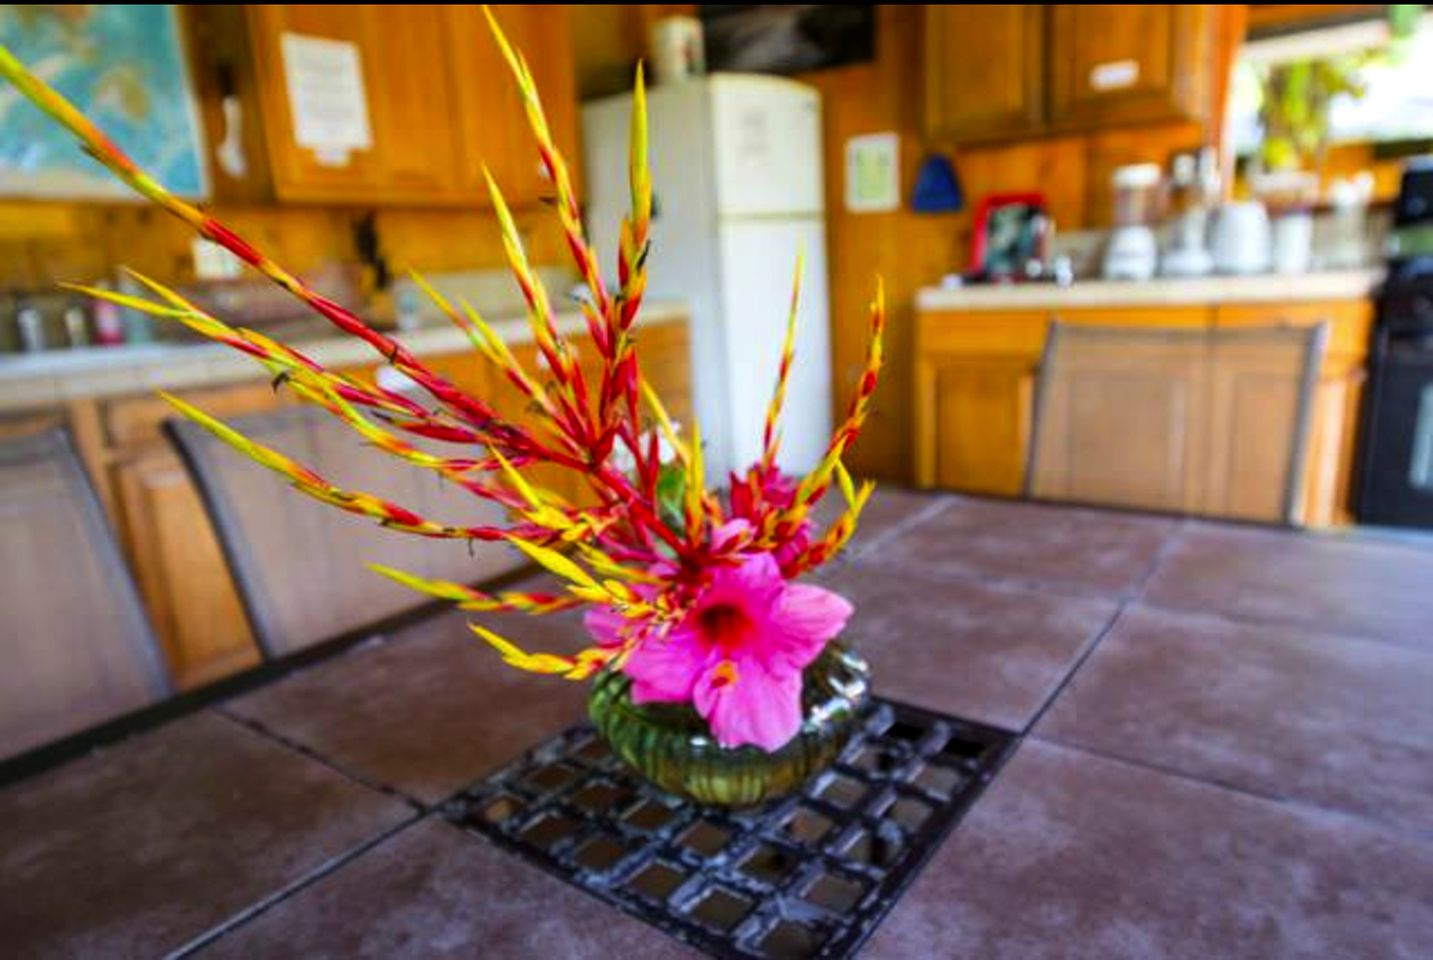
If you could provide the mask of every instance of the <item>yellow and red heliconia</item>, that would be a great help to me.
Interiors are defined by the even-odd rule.
[[[782,477],[776,468],[781,410],[792,365],[800,278],[799,261],[776,384],[764,424],[762,455],[743,475],[732,474],[725,499],[707,491],[699,428],[684,442],[641,370],[634,329],[646,285],[645,268],[652,201],[643,77],[638,67],[631,120],[629,170],[631,209],[621,226],[615,291],[605,285],[597,256],[585,236],[570,174],[552,139],[531,73],[488,10],[491,29],[518,86],[570,255],[587,291],[579,306],[601,365],[598,381],[589,383],[573,345],[560,333],[549,297],[529,261],[500,188],[487,178],[508,262],[525,299],[530,328],[545,368],[543,377],[525,368],[470,304],[450,302],[415,277],[446,316],[541,415],[537,426],[516,423],[427,367],[402,344],[311,289],[227,227],[169,192],[132,162],[87,118],[0,46],[0,74],[77,136],[83,147],[126,184],[288,291],[343,332],[367,342],[381,359],[425,390],[426,402],[334,371],[259,332],[225,323],[159,283],[138,276],[154,300],[84,287],[73,288],[178,323],[254,358],[279,383],[348,424],[367,442],[505,508],[507,524],[453,526],[364,492],[339,488],[315,471],[242,435],[177,397],[166,396],[175,409],[313,498],[400,531],[423,536],[509,543],[564,582],[565,592],[481,591],[465,584],[424,578],[375,565],[378,573],[465,610],[546,614],[585,605],[595,645],[575,655],[527,652],[483,626],[472,626],[511,666],[580,680],[609,665],[627,670],[648,699],[689,700],[707,717],[722,744],[776,748],[794,733],[801,669],[844,624],[850,605],[824,590],[792,582],[833,557],[850,538],[873,485],[856,486],[841,462],[865,421],[882,363],[883,296],[879,283],[869,309],[870,335],[864,369],[846,412],[815,469],[801,478]],[[529,480],[524,469],[544,463],[577,472],[591,488],[593,504],[578,507]],[[823,532],[813,533],[811,511],[835,484],[845,505]],[[468,456],[441,457],[413,445],[404,435],[468,446]],[[680,504],[665,515],[658,484],[681,480]]]

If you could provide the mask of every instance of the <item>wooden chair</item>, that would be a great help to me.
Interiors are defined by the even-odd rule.
[[[473,584],[525,566],[517,551],[495,544],[425,538],[384,529],[368,518],[348,514],[292,490],[282,478],[242,456],[193,423],[173,419],[165,427],[200,490],[261,651],[269,658],[279,657],[407,615],[428,606],[423,595],[372,572],[365,564],[376,562],[418,575]],[[296,406],[227,420],[238,431],[309,466],[339,486],[374,493],[434,519],[458,525],[491,523],[500,518],[495,507],[431,473],[371,448],[345,426],[316,408]]]
[[[1035,498],[1188,513],[1211,513],[1253,520],[1293,522],[1298,513],[1315,380],[1327,337],[1326,325],[1202,330],[1071,325],[1052,322],[1042,360],[1026,476],[1026,494]]]
[[[0,672],[0,758],[12,757],[149,705],[170,694],[171,687],[138,592],[82,464],[62,428],[0,441],[0,566],[0,615],[5,619],[0,638],[5,667]]]

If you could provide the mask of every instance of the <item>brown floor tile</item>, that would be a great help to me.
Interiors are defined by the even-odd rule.
[[[907,572],[894,572],[858,564],[825,572],[819,581],[849,599],[857,609],[844,635],[871,661],[875,692],[914,704],[1011,729],[1023,729],[1069,673],[1084,650],[1114,614],[1115,603],[1102,599],[1064,596],[1013,586],[957,580],[937,580]]]
[[[1039,582],[1078,591],[1114,596],[1133,594],[1153,567],[1161,547],[1180,522],[1175,519],[1027,503],[963,498],[952,498],[949,505],[858,555],[857,563],[919,570],[934,574]]]
[[[414,815],[408,805],[358,785],[322,765],[215,714],[197,714],[0,792],[0,940],[7,955],[21,957],[152,957],[176,949],[245,908]]]
[[[1433,551],[1394,541],[1195,524],[1188,527],[1177,539],[1149,583],[1142,599],[1161,606],[1216,611],[1225,615],[1302,624],[1375,637],[1433,650]]]
[[[1038,736],[1279,798],[1288,798],[1340,810],[1433,835],[1433,657],[1380,642],[1316,633],[1304,628],[1241,624],[1222,619],[1139,608],[1126,611],[1037,726]]]
[[[437,802],[583,716],[587,685],[527,673],[505,665],[494,651],[467,629],[468,614],[448,613],[402,631],[385,643],[359,648],[291,676],[226,704],[224,709],[302,745],[367,782],[388,786],[425,802]],[[493,628],[529,650],[572,650],[584,641],[579,620],[567,614],[539,619],[516,616],[483,619]]]
[[[487,958],[661,958],[692,957],[696,955],[666,935],[570,887],[489,844],[441,821],[427,821],[408,829],[305,890],[230,933],[199,954],[206,960],[225,958],[345,958],[373,958],[377,960],[440,957]]]
[[[863,511],[855,533],[847,547],[847,555],[853,555],[878,542],[900,526],[913,521],[918,515],[938,509],[939,505],[951,501],[950,495],[909,490],[895,485],[879,484]],[[823,530],[845,510],[846,504],[838,489],[833,489],[817,506],[813,513],[817,530]]]
[[[1045,743],[1027,741],[874,934],[863,958],[978,957],[984,960],[1151,960],[1278,960],[1284,958],[1419,960],[1433,955],[1433,846],[1400,839],[1340,815],[1289,807]]]

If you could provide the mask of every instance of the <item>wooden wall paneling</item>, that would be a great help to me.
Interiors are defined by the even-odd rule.
[[[954,160],[966,197],[967,207],[973,209],[985,195],[1010,192],[1038,192],[1045,197],[1049,212],[1059,229],[1077,228],[1091,222],[1086,199],[1086,184],[1089,179],[1087,153],[1088,138],[1081,136],[1062,136],[1038,140],[996,145],[963,147],[955,151]],[[967,217],[962,219],[961,253],[969,249],[970,227]],[[962,255],[961,269],[966,265]]]
[[[965,214],[923,216],[910,212],[905,205],[925,149],[919,130],[920,28],[920,6],[878,6],[877,11],[877,54],[875,62],[804,74],[797,77],[821,90],[824,116],[824,152],[832,337],[833,393],[836,417],[844,415],[864,358],[869,303],[877,274],[884,279],[889,320],[886,338],[886,366],[874,400],[871,418],[848,457],[848,465],[859,474],[891,480],[907,480],[910,474],[911,334],[915,291],[946,273],[963,267],[964,244],[959,231],[968,218]],[[901,135],[902,209],[887,213],[848,213],[844,208],[844,151],[847,138],[861,134],[892,131]]]

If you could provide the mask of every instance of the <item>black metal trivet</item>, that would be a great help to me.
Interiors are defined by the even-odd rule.
[[[560,734],[468,789],[444,808],[450,820],[488,837],[561,878],[692,945],[719,957],[768,958],[846,957],[855,953],[1003,762],[1015,739],[1007,732],[877,698],[836,765],[809,781],[799,794],[757,808],[735,812],[704,807],[666,794],[632,775],[586,723]]]

